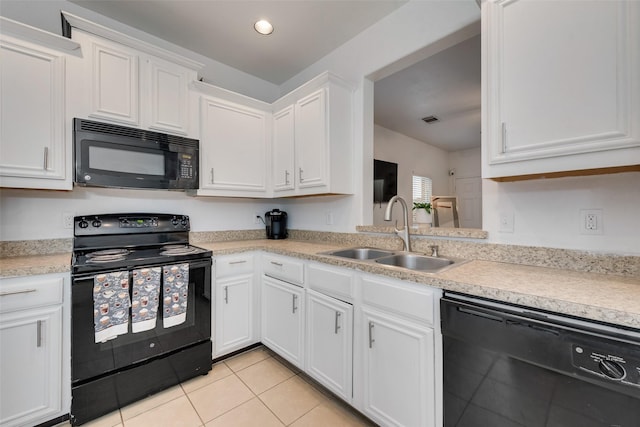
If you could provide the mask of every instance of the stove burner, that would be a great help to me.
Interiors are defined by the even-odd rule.
[[[199,250],[198,248],[188,245],[168,245],[163,247],[163,252],[162,250],[159,255],[168,256],[184,255],[198,252]]]
[[[126,249],[107,249],[93,252],[86,254],[87,259],[89,263],[97,263],[124,260],[130,251]]]

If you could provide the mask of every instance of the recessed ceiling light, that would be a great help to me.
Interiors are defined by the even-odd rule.
[[[259,33],[264,35],[268,35],[272,33],[274,29],[271,23],[266,20],[258,20],[254,25],[254,29]]]

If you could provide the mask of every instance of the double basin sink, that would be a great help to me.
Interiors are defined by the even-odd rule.
[[[369,261],[384,265],[415,271],[430,273],[437,273],[451,267],[455,264],[459,264],[461,262],[446,258],[429,256],[411,252],[400,252],[364,247],[356,247],[347,249],[325,252],[322,254],[343,258],[361,261]]]

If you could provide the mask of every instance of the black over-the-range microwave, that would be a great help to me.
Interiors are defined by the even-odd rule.
[[[152,189],[185,190],[198,188],[199,140],[139,129],[74,118],[74,152],[75,166],[74,183],[83,186]]]

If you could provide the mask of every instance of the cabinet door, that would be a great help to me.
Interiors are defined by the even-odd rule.
[[[420,326],[404,320],[368,309],[363,309],[363,331],[365,348],[364,353],[365,376],[364,381],[364,413],[382,425],[407,426],[435,426],[434,334],[432,329]]]
[[[188,135],[188,117],[189,113],[188,88],[190,70],[157,58],[152,57],[147,60],[149,77],[148,81],[150,85],[149,90],[151,109],[151,118],[149,128],[184,135]]]
[[[294,131],[294,107],[290,106],[274,114],[273,119],[273,187],[275,192],[290,190],[294,190],[294,178],[295,174],[294,157],[295,150],[294,145],[295,138]]]
[[[262,285],[262,342],[272,350],[299,368],[303,368],[304,299],[304,289],[278,280],[263,276]]]
[[[323,186],[327,185],[328,137],[328,120],[325,89],[321,89],[302,99],[295,104],[295,136],[297,169],[297,178],[296,182],[299,188],[305,188]]]
[[[105,119],[129,125],[140,126],[139,107],[140,92],[139,87],[139,57],[136,51],[121,45],[103,40],[94,39],[91,44],[91,89],[92,101],[90,117]]]
[[[227,192],[231,195],[255,195],[266,193],[267,144],[266,139],[266,116],[264,112],[252,109],[218,99],[202,98],[201,139],[201,154],[202,158],[201,181],[201,188],[220,190],[222,195]]]
[[[0,381],[0,424],[4,426],[31,425],[38,424],[58,415],[62,409],[61,393],[62,389],[62,369],[61,350],[62,336],[62,306],[56,306],[44,309],[24,310],[0,315],[0,369],[2,381]]]
[[[640,4],[634,1],[623,2],[571,1],[556,2],[503,0],[483,3],[483,41],[487,55],[483,54],[483,73],[485,77],[484,106],[487,112],[483,135],[490,167],[484,173],[484,177],[492,177],[566,171],[638,164],[640,157],[640,87],[636,82],[639,74]]]
[[[224,279],[218,279],[216,283],[216,314],[215,355],[219,356],[244,347],[252,343],[253,337],[253,311],[252,307],[253,297],[253,273]]]
[[[71,189],[70,171],[66,170],[67,153],[65,149],[64,84],[64,71],[65,59],[60,53],[9,37],[3,37],[0,41],[0,121],[0,165],[1,185],[22,188]]]
[[[306,372],[346,401],[350,403],[352,396],[352,375],[353,309],[352,305],[321,294],[312,290],[307,290],[307,299]]]

